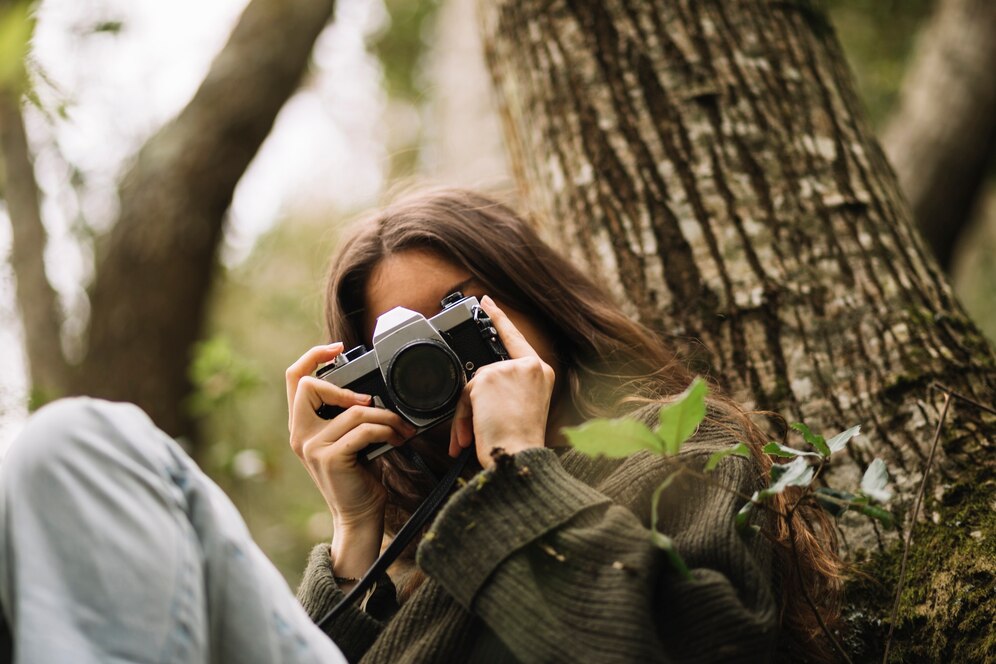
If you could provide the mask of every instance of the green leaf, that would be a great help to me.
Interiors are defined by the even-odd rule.
[[[765,445],[763,452],[770,455],[785,458],[791,458],[803,456],[810,456],[820,458],[819,454],[811,452],[803,451],[788,447],[774,441]]]
[[[619,419],[597,419],[586,422],[576,427],[564,427],[563,432],[572,446],[590,456],[601,455],[612,458],[621,458],[642,450],[648,450],[659,453],[663,452],[662,442],[650,429],[640,422],[631,419],[621,418]]]
[[[29,49],[29,43],[34,27],[34,20],[31,12],[33,3],[26,2],[0,3],[0,89],[20,90],[25,83],[24,61]]]
[[[702,378],[696,377],[685,391],[672,402],[663,406],[659,413],[659,426],[656,433],[664,443],[665,454],[670,455],[677,454],[681,446],[694,432],[705,416],[705,398],[708,391],[708,386]]]
[[[731,455],[746,457],[750,457],[750,450],[746,443],[740,442],[728,448],[713,453],[709,458],[704,468],[705,472],[711,472],[718,464],[721,460]]]
[[[864,494],[877,502],[884,503],[888,501],[892,496],[892,492],[887,487],[889,477],[884,461],[876,457],[865,471],[860,484],[860,491]]]
[[[830,455],[830,449],[822,436],[813,433],[808,426],[801,422],[791,424],[791,428],[800,432],[803,436],[804,440],[818,450],[822,456],[826,457]]]
[[[687,580],[691,580],[691,575],[686,563],[678,552],[671,538],[653,529],[651,537],[653,543],[665,552],[667,559],[674,570],[683,578]]]
[[[860,425],[856,425],[834,436],[826,442],[826,444],[831,453],[840,451],[847,445],[849,441],[860,433]]]
[[[756,491],[751,500],[744,505],[735,516],[735,527],[738,532],[742,534],[750,534],[755,533],[760,529],[756,526],[750,524],[748,520],[755,503],[754,501],[760,496]]]
[[[819,487],[814,490],[814,496],[822,508],[834,517],[838,517],[842,515],[851,507],[851,503],[855,497],[854,494],[844,491],[827,487]]]
[[[852,503],[853,508],[857,511],[869,517],[879,521],[886,527],[891,529],[894,525],[894,519],[891,513],[881,508],[872,505],[864,504]]]
[[[791,486],[797,486],[804,487],[809,485],[813,481],[814,472],[804,457],[798,457],[788,464],[781,464],[782,469],[777,479],[771,486],[758,492],[759,498],[763,499],[781,493],[787,488]]]

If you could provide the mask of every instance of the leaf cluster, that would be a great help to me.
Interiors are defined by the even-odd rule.
[[[801,421],[791,426],[812,449],[798,449],[772,440],[762,448],[763,453],[788,462],[772,464],[769,485],[755,492],[735,516],[735,527],[742,533],[753,533],[758,527],[750,524],[750,517],[755,508],[770,509],[784,519],[791,519],[793,511],[805,500],[810,500],[836,518],[852,509],[892,528],[894,522],[892,514],[879,505],[888,502],[892,494],[888,487],[889,476],[884,461],[876,458],[867,468],[858,488],[850,491],[825,486],[813,487],[814,483],[828,464],[832,455],[841,451],[860,433],[860,425],[853,426],[827,439],[813,431]],[[564,433],[571,445],[587,455],[622,458],[643,450],[671,457],[679,454],[683,444],[692,437],[705,416],[708,386],[702,378],[696,377],[684,392],[661,407],[656,428],[652,429],[641,422],[626,418],[592,420],[576,427],[565,428]],[[676,572],[688,578],[689,571],[670,538],[658,530],[658,507],[662,493],[681,475],[690,475],[708,483],[710,474],[728,456],[751,457],[751,448],[746,442],[737,442],[729,447],[711,454],[701,472],[680,464],[654,491],[651,509],[651,540],[664,551]],[[785,514],[771,504],[772,499],[791,488],[802,489],[803,493]]]

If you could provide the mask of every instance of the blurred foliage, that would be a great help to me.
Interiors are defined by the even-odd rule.
[[[216,336],[196,344],[193,359],[189,371],[194,390],[188,399],[187,407],[195,416],[202,417],[230,403],[238,402],[260,384],[260,377],[251,359],[242,356],[235,352],[227,336]]]
[[[930,15],[935,5],[935,0],[826,0],[827,9],[850,66],[855,75],[857,86],[874,127],[880,130],[897,100],[905,67],[914,44],[918,29]]]
[[[34,27],[34,20],[32,12],[32,3],[25,1],[18,2],[5,2],[0,5],[0,89],[19,89],[23,86],[25,77],[24,60],[28,50],[28,46]]]
[[[390,17],[389,26],[372,41],[371,48],[380,61],[384,71],[386,91],[390,97],[421,101],[425,91],[420,75],[419,66],[427,46],[426,38],[434,16],[440,4],[439,0],[420,1],[416,0],[384,0]]]
[[[208,341],[199,345],[191,371],[198,389],[190,405],[201,418],[204,439],[211,442],[199,462],[235,502],[258,543],[293,585],[297,581],[310,546],[331,536],[331,520],[323,500],[305,470],[288,445],[287,413],[284,379],[285,369],[310,347],[323,342],[322,307],[324,272],[335,240],[335,224],[325,219],[286,219],[260,240],[249,258],[240,265],[219,275],[211,303]]]
[[[383,0],[390,18],[386,29],[374,37],[370,45],[371,50],[381,63],[384,76],[384,85],[390,102],[396,109],[410,106],[417,109],[425,103],[428,89],[423,73],[424,54],[431,45],[428,39],[441,0]],[[415,170],[419,156],[421,133],[417,132],[403,144],[391,146],[390,178],[395,179],[407,177]]]

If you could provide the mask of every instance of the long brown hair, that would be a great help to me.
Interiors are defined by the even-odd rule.
[[[602,289],[543,241],[531,227],[510,208],[479,193],[454,189],[433,189],[411,193],[360,220],[332,259],[326,294],[326,323],[331,340],[342,340],[348,348],[364,342],[366,284],[377,265],[388,256],[412,249],[429,251],[466,269],[488,294],[530,317],[556,340],[556,351],[573,405],[582,417],[619,416],[649,402],[663,401],[685,389],[693,376],[657,334],[627,317]],[[794,570],[782,580],[782,651],[816,661],[833,659],[819,624],[802,594],[803,587],[820,602],[823,621],[833,629],[839,622],[840,562],[836,555],[835,530],[822,510],[806,505],[795,511],[791,530],[780,518],[772,539],[783,569]],[[385,455],[378,466],[388,493],[387,531],[393,534],[432,486],[398,455]],[[769,474],[772,460],[760,452],[766,437],[741,406],[713,388],[710,407],[749,442],[765,476]],[[421,579],[417,574],[407,588],[399,587],[399,594],[406,594]],[[795,536],[795,552],[789,538],[790,529]]]

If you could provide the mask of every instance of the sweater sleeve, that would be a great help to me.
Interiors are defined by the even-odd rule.
[[[397,608],[395,588],[389,577],[385,574],[377,583],[365,603],[367,610],[363,610],[356,605],[348,607],[325,629],[325,633],[333,640],[350,662],[357,662],[378,637],[390,615]],[[297,597],[311,619],[316,623],[346,596],[335,581],[330,557],[329,544],[318,544],[312,549],[302,581],[298,588]]]
[[[467,609],[478,615],[522,662],[579,661],[763,661],[773,651],[778,612],[770,588],[770,552],[762,537],[744,541],[734,528],[733,519],[741,499],[708,484],[674,482],[661,504],[660,530],[672,538],[692,573],[686,581],[670,568],[663,553],[652,544],[649,530],[630,507],[621,505],[569,474],[550,448],[523,451],[479,475],[450,500],[419,547],[418,563]],[[758,477],[748,459],[727,459],[714,473],[717,482],[747,494]],[[650,490],[671,471],[648,461],[646,470],[658,477],[640,479]],[[650,495],[644,493],[648,511]]]

